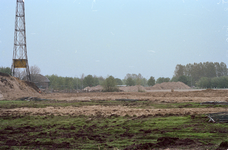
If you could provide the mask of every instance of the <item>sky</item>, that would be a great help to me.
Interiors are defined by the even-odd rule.
[[[59,76],[70,77],[79,77],[83,74],[107,77],[109,75],[123,79],[127,73],[134,74],[141,73],[143,77],[149,79],[151,75],[156,78],[163,77],[173,77],[175,68],[177,64],[185,65],[189,63],[210,62],[225,62],[228,66],[228,0],[25,0],[26,31],[28,60],[30,66],[37,65],[41,70],[41,74],[46,75],[50,75],[55,74]],[[0,0],[0,67],[11,67],[13,53],[15,20],[16,0]]]

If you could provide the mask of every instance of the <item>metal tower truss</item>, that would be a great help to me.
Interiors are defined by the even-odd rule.
[[[30,74],[28,60],[27,53],[26,40],[26,36],[25,17],[25,13],[24,0],[17,0],[16,3],[16,9],[15,24],[14,39],[13,58],[11,69],[12,71],[12,75],[14,76],[16,75],[15,68],[24,68],[24,72],[25,72],[23,79],[24,78],[28,81],[30,81]]]

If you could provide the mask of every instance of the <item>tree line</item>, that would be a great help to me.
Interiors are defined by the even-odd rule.
[[[107,78],[101,77],[103,76],[98,77],[94,75],[95,76],[91,75],[84,76],[86,75],[82,74],[81,77],[63,77],[56,75],[46,75],[46,76],[50,81],[50,87],[53,89],[59,90],[68,89],[82,89],[89,86],[90,87],[96,86],[99,85],[106,86],[107,84],[110,85],[110,83],[114,83],[112,84],[116,86],[119,85],[119,86],[123,85],[130,86],[139,85],[146,86],[148,85],[147,81],[148,82],[146,78],[145,78],[140,74],[127,74],[124,79],[121,80],[120,78],[115,78],[112,76],[108,76]]]
[[[112,77],[114,76],[109,76],[106,78],[105,78],[101,76],[98,77],[94,75],[90,75],[84,76],[86,75],[82,74],[81,77],[63,77],[56,75],[46,75],[46,76],[50,81],[50,88],[57,90],[72,89],[82,89],[86,87],[91,87],[99,85],[106,86],[105,84],[108,84],[113,83],[113,85],[118,86],[124,85],[129,86],[141,85],[142,86],[152,86],[158,83],[166,82],[170,82],[170,78],[160,77],[156,80],[155,79],[152,75],[148,80],[139,73],[140,74],[131,74],[127,73],[124,79],[116,78]]]
[[[74,89],[82,89],[86,87],[91,86],[89,87],[100,85],[108,87],[107,89],[111,89],[110,85],[111,83],[116,86],[119,85],[133,86],[136,85],[148,86],[152,86],[159,83],[168,82],[175,82],[180,81],[190,86],[195,86],[203,88],[228,88],[228,70],[226,64],[223,62],[220,63],[216,62],[203,62],[190,64],[185,65],[177,64],[174,71],[174,75],[171,80],[169,77],[160,77],[156,79],[152,76],[147,80],[140,74],[126,74],[125,79],[116,78],[112,77],[114,76],[109,76],[105,78],[101,76],[89,75],[85,76],[83,73],[80,77],[63,77],[56,75],[45,75],[50,81],[49,87],[55,90]],[[36,66],[31,66],[30,69],[31,74],[40,74],[40,68]],[[11,74],[11,69],[8,67],[0,67],[0,72]],[[23,78],[23,72],[19,72],[15,75],[19,75],[17,77],[21,79]]]
[[[91,86],[89,87],[100,85],[104,82],[105,79],[102,77],[98,77],[90,75],[84,76],[84,74],[82,74],[80,78],[78,77],[63,77],[56,75],[46,75],[46,76],[50,81],[49,87],[55,90],[73,89],[83,89],[84,87]]]
[[[176,65],[175,72],[174,70],[174,75],[171,81],[180,81],[190,86],[196,86],[204,88],[211,87],[221,87],[223,86],[221,81],[225,81],[227,74],[228,76],[228,72],[227,65],[223,62],[220,63],[216,62],[203,62],[205,63],[199,62],[201,63],[196,63],[192,64],[190,63],[186,65],[182,65],[180,64]]]

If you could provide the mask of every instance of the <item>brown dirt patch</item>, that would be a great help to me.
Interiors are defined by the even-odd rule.
[[[62,142],[56,143],[52,141],[36,141],[38,137],[47,136],[47,137],[52,135],[52,139],[56,138],[55,137],[55,132],[49,133],[49,134],[46,132],[42,132],[43,129],[42,126],[38,127],[24,126],[26,127],[8,127],[2,130],[0,130],[1,135],[0,137],[5,143],[1,142],[0,147],[3,146],[26,146],[31,146],[36,148],[43,147],[48,149],[52,149],[65,148],[63,149],[70,148],[71,146],[71,144],[67,142]],[[27,133],[32,133],[41,132],[37,135],[30,135]],[[67,137],[63,134],[62,133],[62,138],[66,138]],[[16,136],[18,137],[15,140],[14,136]],[[23,136],[17,136],[19,134],[23,134],[21,135]],[[12,148],[7,148],[10,149]]]
[[[137,86],[129,86],[119,87],[119,90],[123,92],[145,92],[146,90],[143,86],[139,85],[135,85]],[[83,91],[88,92],[101,92],[103,89],[104,88],[100,85],[98,85],[94,87],[87,87],[83,89]]]
[[[124,92],[145,92],[146,90],[143,86],[139,85],[135,85],[137,86],[129,86],[123,87],[119,87],[120,90]]]
[[[99,115],[100,116],[109,116],[114,115],[123,116],[127,115],[132,116],[134,115],[139,116],[146,116],[150,115],[155,116],[162,116],[183,115],[187,115],[204,114],[220,112],[226,111],[226,109],[224,108],[182,108],[162,109],[139,109],[131,108],[124,106],[89,106],[75,107],[69,106],[67,107],[56,107],[36,108],[25,108],[5,109],[0,109],[0,114],[1,116],[10,115],[19,115],[17,114],[26,115],[68,115],[77,116],[82,115],[91,116],[91,115],[95,116]]]
[[[89,87],[89,86],[83,89],[83,91],[88,92],[101,92],[103,89],[104,88],[100,85],[98,85],[94,87]]]
[[[228,90],[214,90],[210,92],[206,92],[205,90],[203,91],[198,91],[178,92],[107,92],[87,93],[57,93],[47,94],[40,96],[44,99],[63,100],[70,101],[74,100],[79,101],[102,100],[107,100],[126,99],[130,99],[145,100],[154,102],[158,103],[163,102],[167,103],[186,102],[196,102],[217,101],[227,101],[228,103]]]
[[[33,83],[26,81],[19,80],[19,79],[9,75],[8,74],[0,73],[0,100],[6,99],[7,100],[13,100],[17,99],[21,97],[37,97],[41,95],[38,92],[39,90],[34,83]]]
[[[190,87],[182,82],[164,82],[160,84],[155,84],[154,86],[150,87],[146,87],[146,90],[160,90],[175,89],[191,89]]]
[[[131,145],[124,149],[125,150],[134,150],[143,149],[160,148],[165,148],[169,146],[169,147],[172,146],[178,147],[179,146],[188,146],[192,145],[196,146],[196,142],[193,140],[186,138],[187,139],[183,139],[168,137],[161,137],[157,139],[157,143],[147,143],[135,144]]]

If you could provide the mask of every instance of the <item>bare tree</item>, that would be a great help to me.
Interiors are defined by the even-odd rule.
[[[23,70],[19,68],[15,68],[15,71],[14,76],[22,80],[26,75],[26,73],[24,69]]]
[[[35,65],[33,66],[31,66],[30,69],[31,81],[35,83],[36,82],[40,82],[41,80],[41,79],[40,75],[39,75],[41,71],[39,67]]]
[[[40,81],[40,79],[39,75],[41,71],[39,67],[35,65],[33,66],[31,66],[30,69],[31,80],[32,82],[36,82]],[[14,76],[22,80],[24,80],[26,75],[25,69],[17,68],[15,68],[15,71]]]
[[[31,66],[30,69],[30,74],[31,74],[35,75],[40,74],[41,71],[39,67],[35,65],[33,66]]]

